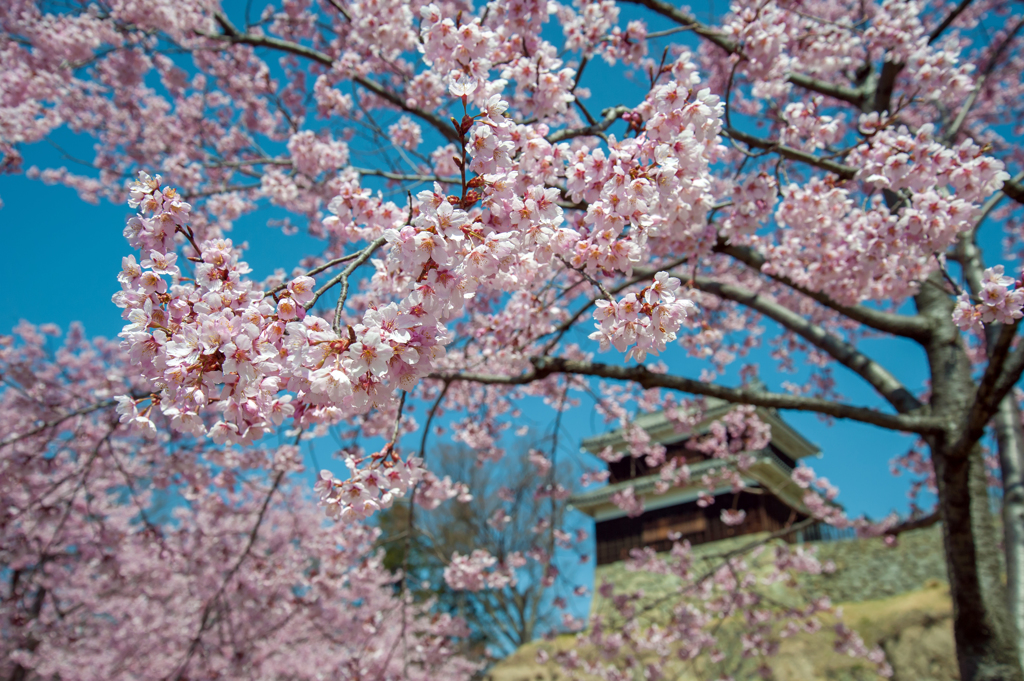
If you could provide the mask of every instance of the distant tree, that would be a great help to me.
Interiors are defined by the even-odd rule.
[[[567,605],[574,597],[572,579],[579,576],[573,570],[587,557],[579,553],[577,538],[565,533],[567,497],[573,483],[566,466],[559,473],[538,449],[510,452],[506,460],[494,465],[479,466],[471,450],[464,446],[441,445],[430,450],[433,471],[464,482],[473,499],[463,502],[452,500],[427,513],[417,513],[410,525],[408,500],[401,500],[380,514],[381,537],[377,543],[385,549],[384,566],[402,574],[407,586],[421,600],[436,599],[435,608],[465,619],[478,653],[485,647],[498,654],[507,653],[545,633],[566,630]],[[482,549],[515,573],[514,583],[475,591],[450,587],[445,578],[455,553],[466,557]]]

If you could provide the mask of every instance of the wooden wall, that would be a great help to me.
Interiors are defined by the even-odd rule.
[[[670,550],[672,543],[669,533],[678,532],[693,545],[711,542],[726,538],[765,531],[773,532],[783,529],[787,524],[801,520],[804,516],[797,514],[770,493],[759,494],[741,492],[734,508],[745,510],[747,515],[740,526],[727,526],[720,519],[722,509],[733,508],[734,494],[719,495],[713,505],[703,508],[692,502],[646,512],[636,518],[619,518],[596,523],[597,564],[602,565],[627,558],[631,549],[648,546],[658,551]]]

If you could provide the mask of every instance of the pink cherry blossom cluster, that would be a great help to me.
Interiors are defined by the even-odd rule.
[[[681,463],[679,458],[673,458],[660,468],[659,473],[659,479],[655,484],[655,494],[663,494],[673,488],[679,486],[689,485],[691,473],[689,467],[685,463]]]
[[[865,518],[850,518],[835,500],[839,493],[838,488],[831,484],[827,478],[819,477],[807,466],[799,465],[793,471],[791,476],[794,482],[805,491],[802,501],[813,517],[829,525],[842,529],[852,528],[859,537],[865,538],[885,536],[889,539],[893,536],[890,530],[899,523],[899,517],[894,513],[877,522],[870,521]]]
[[[23,322],[12,336],[0,335],[0,371],[6,379],[0,394],[0,563],[17,574],[2,605],[4,628],[0,643],[4,672],[17,677],[85,681],[98,678],[289,678],[313,681],[326,675],[341,678],[469,679],[479,667],[458,653],[458,639],[469,635],[463,621],[406,600],[394,591],[395,579],[372,548],[380,532],[367,524],[350,524],[343,532],[325,531],[323,520],[295,474],[302,471],[299,447],[216,447],[207,441],[167,437],[168,417],[152,412],[153,428],[133,432],[113,415],[112,395],[147,393],[146,381],[113,341],[86,339],[79,325],[63,336],[53,324],[37,328]]]
[[[982,277],[982,288],[978,295],[979,302],[974,303],[967,292],[963,292],[958,298],[953,313],[953,321],[961,330],[981,332],[983,324],[997,323],[1010,325],[1024,316],[1024,290],[1020,281],[1005,275],[1003,264],[984,270]]]
[[[842,140],[845,130],[842,120],[819,112],[823,107],[823,98],[815,97],[810,103],[792,102],[785,107],[783,117],[787,124],[780,134],[780,141],[791,146],[810,150],[830,148]]]
[[[360,468],[361,462],[350,455],[345,461],[350,473],[349,479],[340,480],[327,470],[321,470],[314,488],[328,517],[336,520],[341,519],[348,521],[368,517],[380,509],[390,507],[395,499],[405,496],[422,478],[425,472],[417,458],[412,457],[407,461],[397,460],[393,453],[382,456],[378,455],[373,458],[383,459],[382,465],[371,468]]]
[[[655,163],[648,175],[656,190],[655,199],[648,202],[650,224],[648,225],[652,254],[665,255],[704,251],[711,246],[704,218],[716,202],[712,193],[710,166],[720,155],[719,137],[724,109],[719,97],[706,88],[696,89],[692,85],[697,72],[688,52],[683,52],[670,70],[680,80],[670,80],[653,88],[643,103],[634,110],[645,120],[642,137],[644,156]]]
[[[875,664],[879,675],[888,679],[894,675],[894,671],[886,659],[884,650],[879,646],[869,648],[858,633],[842,622],[837,622],[834,627],[836,635],[835,650],[853,657],[863,658]]]
[[[848,160],[859,168],[859,175],[868,185],[891,192],[890,206],[877,194],[867,209],[855,207],[850,190],[821,179],[786,187],[775,220],[787,229],[785,239],[772,246],[764,272],[788,276],[808,287],[826,292],[837,300],[853,303],[866,299],[908,295],[936,266],[934,254],[943,252],[955,242],[958,234],[970,228],[976,206],[1009,178],[1001,161],[986,154],[970,139],[950,148],[935,139],[933,125],[923,125],[913,134],[905,127],[887,127],[877,113],[861,117],[860,128],[871,136],[854,150]],[[830,265],[811,267],[811,261]]]
[[[737,2],[732,8],[733,13],[722,28],[723,32],[733,40],[744,45],[744,69],[751,77],[768,81],[778,78],[779,73],[787,70],[791,58],[786,51],[790,39],[791,25],[784,11],[773,4],[763,7],[753,2]]]
[[[755,175],[746,177],[737,182],[732,194],[732,205],[729,210],[727,217],[723,222],[723,232],[729,236],[731,241],[738,243],[746,236],[756,233],[762,226],[764,217],[776,204],[778,196],[778,184],[775,178],[763,171]]]
[[[676,333],[695,306],[692,301],[675,297],[680,285],[680,281],[664,272],[658,272],[653,283],[638,294],[629,293],[619,301],[609,300],[597,300],[594,315],[597,330],[588,336],[599,343],[601,351],[606,351],[612,346],[638,362],[644,362],[648,353],[657,355],[665,351],[667,345],[676,339]]]
[[[504,563],[499,564],[498,559],[481,549],[476,549],[470,555],[453,554],[451,561],[444,571],[444,579],[448,586],[456,590],[477,591],[484,589],[498,589],[515,586],[517,579],[513,564],[521,563],[519,556],[511,557]]]
[[[728,460],[737,460],[739,469],[744,470],[752,464],[751,455],[765,449],[771,441],[771,427],[757,416],[756,409],[749,405],[742,405],[730,410],[727,414],[709,424],[707,433],[688,442],[687,448],[704,453],[710,457]]]
[[[307,130],[295,134],[288,141],[287,148],[295,169],[311,178],[315,178],[321,174],[335,172],[343,168],[348,164],[349,156],[348,146],[345,142],[334,140],[329,137],[318,137],[314,132]]]
[[[800,573],[818,574],[835,566],[821,564],[811,551],[779,542],[746,555],[714,561],[700,560],[688,542],[676,541],[669,554],[657,554],[651,548],[633,549],[625,569],[646,572],[677,585],[671,596],[670,607],[663,589],[651,596],[642,589],[621,592],[608,580],[600,584],[588,628],[578,635],[574,648],[551,653],[545,648],[540,659],[554,658],[571,678],[623,679],[623,670],[635,669],[656,678],[672,674],[674,659],[688,663],[703,654],[709,669],[736,670],[737,658],[727,656],[720,639],[707,633],[726,618],[740,618],[743,623],[741,638],[743,657],[757,668],[768,672],[765,661],[776,652],[781,639],[803,632],[813,633],[823,629],[822,615],[841,615],[827,597],[809,597],[788,601],[785,607],[775,607],[778,602],[750,586],[783,586]],[[883,677],[892,674],[880,649],[868,649],[852,630],[841,623],[836,630],[836,649],[863,658],[876,666]],[[629,625],[640,617],[650,618],[653,626],[637,627]],[[648,652],[653,660],[643,663],[635,653]],[[602,654],[585,655],[587,647]]]
[[[831,525],[841,528],[849,527],[851,523],[840,506],[833,501],[838,497],[839,490],[829,482],[828,478],[818,477],[810,467],[803,465],[798,465],[791,474],[792,480],[801,488],[806,490],[803,497],[804,504],[811,512],[813,516]]]
[[[473,96],[474,101],[485,101],[491,94],[495,94],[502,85],[490,83],[489,73],[493,65],[492,60],[499,37],[478,19],[456,24],[454,19],[445,15],[436,4],[428,4],[419,9],[422,19],[421,48],[424,62],[446,76],[453,96]]]
[[[644,511],[644,501],[643,497],[637,497],[634,486],[628,486],[612,494],[610,501],[621,509],[626,512],[627,516],[632,518],[641,516]]]
[[[138,265],[133,256],[125,257],[117,303],[130,323],[122,333],[129,354],[154,381],[159,394],[153,398],[172,419],[174,428],[197,435],[207,433],[198,412],[213,404],[223,418],[208,431],[216,442],[252,442],[293,414],[308,421],[337,420],[344,409],[363,413],[373,406],[388,403],[394,389],[408,389],[431,368],[431,358],[440,356],[445,330],[439,321],[454,312],[462,299],[458,275],[436,264],[451,265],[445,235],[461,242],[464,214],[430,191],[420,196],[426,202],[419,218],[422,229],[385,230],[385,238],[393,239],[395,258],[407,269],[422,272],[422,282],[399,306],[393,303],[366,311],[361,320],[348,328],[348,337],[339,338],[324,319],[305,313],[316,297],[312,277],[297,277],[276,295],[276,305],[243,276],[250,271],[229,240],[210,240],[197,245],[188,226],[188,205],[177,199],[173,191],[159,189],[159,180],[143,176],[132,188],[132,202],[154,215],[134,217],[129,226],[131,243],[142,249],[173,246],[175,233],[187,238],[196,277],[183,278],[174,253],[151,250],[149,258]],[[122,403],[126,420],[138,419],[134,404]],[[447,292],[443,305],[436,295]]]

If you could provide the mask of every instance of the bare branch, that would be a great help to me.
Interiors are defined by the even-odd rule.
[[[200,629],[193,638],[185,658],[177,668],[177,672],[174,676],[179,681],[185,678],[185,673],[189,662],[200,645],[203,633],[210,627],[213,607],[224,592],[227,586],[251,552],[256,540],[265,515],[274,494],[278,489],[285,473],[281,470],[274,478],[272,485],[263,501],[258,513],[256,521],[249,534],[246,546],[236,561],[225,575],[219,587],[212,597],[208,599],[203,609],[200,620]]]
[[[941,23],[930,32],[929,37],[928,44],[935,42],[941,35],[971,3],[973,0],[962,0]]]
[[[628,107],[620,105],[615,107],[607,108],[602,111],[602,120],[598,121],[591,125],[581,128],[559,130],[546,136],[547,141],[553,144],[573,138],[585,136],[598,135],[603,132],[626,113],[630,110]]]
[[[385,178],[391,180],[405,182],[439,182],[443,184],[460,184],[460,179],[456,177],[444,177],[436,175],[394,173],[377,169],[357,167],[352,166],[351,169],[363,176],[376,176]]]
[[[1014,178],[1004,184],[1001,190],[1004,195],[1019,203],[1024,204],[1024,185],[1021,180]]]
[[[845,340],[808,321],[802,316],[763,295],[732,284],[721,283],[699,275],[692,282],[698,289],[738,303],[762,313],[830,355],[839,362],[862,377],[900,413],[907,413],[923,407],[921,402],[899,381],[886,369]]]
[[[514,376],[451,372],[430,374],[430,377],[451,381],[461,381],[510,386],[529,384],[556,374],[574,374],[634,382],[645,389],[664,388],[722,399],[732,403],[819,413],[835,417],[863,422],[893,430],[925,434],[941,432],[945,426],[941,420],[933,417],[889,414],[868,408],[844,404],[825,399],[726,387],[694,379],[653,372],[643,365],[631,366],[619,366],[553,357],[535,357],[530,360],[533,366],[530,371]]]
[[[227,185],[219,188],[190,193],[181,193],[182,198],[189,200],[195,200],[228,193],[259,190],[262,185],[258,184],[250,185]]]
[[[921,340],[927,339],[931,333],[931,328],[927,320],[919,315],[910,316],[884,312],[861,305],[849,306],[838,303],[825,294],[813,291],[797,284],[785,276],[774,274],[767,276],[858,322],[876,330],[898,336]],[[732,246],[720,241],[714,250],[728,255],[746,264],[759,273],[766,261],[764,256],[752,248],[744,246]]]
[[[198,33],[204,37],[216,40],[223,40],[237,44],[246,44],[258,47],[264,47],[290,53],[329,66],[335,62],[330,55],[300,44],[272,37],[240,32],[221,11],[213,15],[225,33],[221,34]],[[450,141],[457,141],[458,137],[442,118],[431,112],[409,106],[401,96],[389,90],[380,84],[361,76],[352,76],[352,81],[399,108],[418,117],[427,122]]]
[[[602,298],[610,302],[614,302],[614,299],[606,287],[599,281],[590,276],[583,267],[575,267],[564,257],[560,255],[558,257],[565,265],[569,269],[576,272],[596,287],[600,292]]]
[[[314,276],[330,268],[358,257],[362,253],[360,251],[337,258],[331,260],[317,267],[311,269],[305,273],[305,276]],[[282,291],[287,288],[288,283],[283,283],[275,287],[264,293],[264,298],[272,296]]]
[[[974,88],[961,108],[959,113],[951,127],[943,137],[947,144],[953,142],[977,99],[988,77],[994,70],[1008,46],[1015,38],[1018,33],[1024,26],[1024,19],[1021,19],[1008,33],[1004,39],[992,53],[985,68],[977,78]]]
[[[68,413],[56,419],[43,423],[32,429],[23,433],[16,434],[9,436],[0,442],[0,448],[9,445],[38,434],[46,430],[57,426],[69,419],[87,414],[116,405],[116,401],[112,399],[108,400],[104,400]]]
[[[698,21],[695,17],[668,3],[660,0],[623,0],[627,3],[641,5],[671,20],[703,37],[731,54],[738,51],[737,45],[725,35]]]
[[[788,73],[787,78],[788,82],[808,90],[849,103],[861,110],[869,96],[868,90],[864,87],[855,88],[826,82],[800,73]]]
[[[458,141],[458,136],[451,127],[444,122],[440,117],[432,113],[406,104],[405,99],[377,83],[361,76],[354,76],[352,80],[364,88],[370,91],[401,109],[418,117],[427,122],[450,141]]]
[[[436,175],[396,173],[379,169],[353,166],[345,167],[354,171],[362,176],[376,176],[396,181],[421,182],[439,182],[447,184],[458,184],[460,180],[456,178],[447,178]],[[205,165],[211,168],[241,168],[262,165],[268,165],[286,167],[292,167],[294,164],[292,160],[287,158],[261,158],[238,161],[221,161]],[[259,188],[258,184],[244,188]]]
[[[348,279],[355,270],[369,259],[376,250],[386,243],[385,237],[380,237],[356,254],[352,262],[340,273],[328,281],[316,291],[312,300],[304,306],[307,310],[311,309],[322,295],[328,290],[340,282],[342,286],[342,291],[336,306],[336,316],[333,324],[335,332],[340,334],[339,322],[348,291]]]
[[[858,169],[831,160],[818,157],[811,153],[783,145],[775,141],[761,138],[742,132],[727,126],[723,131],[726,136],[734,140],[740,141],[752,147],[772,151],[787,159],[797,161],[811,165],[833,173],[845,180],[854,179]]]
[[[883,65],[881,73],[878,78],[875,88],[873,104],[873,110],[877,112],[882,112],[890,110],[891,99],[895,84],[896,79],[904,67],[903,63],[886,60]]]

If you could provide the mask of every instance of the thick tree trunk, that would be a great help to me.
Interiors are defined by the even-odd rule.
[[[1020,412],[1013,397],[1009,394],[1001,403],[995,418],[995,425],[1003,487],[1002,511],[1005,564],[1007,579],[1007,599],[1010,618],[1015,628],[1018,656],[1024,663],[1024,430],[1021,425]]]
[[[1024,430],[1021,425],[1020,413],[1012,393],[1002,401],[994,418],[994,424],[1004,491],[1002,510],[1005,564],[1007,588],[1007,600],[1010,619],[1016,631],[1016,644],[1019,658],[1024,665]],[[972,238],[963,238],[958,245],[959,258],[972,294],[979,297],[983,288],[982,280],[984,265],[981,250]],[[985,329],[987,345],[991,350],[1001,329],[999,324],[988,324]]]
[[[997,533],[989,507],[984,467],[980,449],[976,447],[968,457],[951,457],[945,452],[933,450],[943,523],[945,551],[954,611],[954,635],[962,681],[1019,681],[1024,678],[1018,659],[1016,633],[1008,614],[1005,588],[1001,582]]]
[[[982,452],[977,444],[966,450],[958,443],[975,390],[971,364],[957,330],[951,321],[952,303],[939,276],[934,273],[915,298],[920,313],[931,319],[933,333],[925,347],[932,379],[931,412],[948,419],[949,429],[944,435],[927,437],[935,469],[940,511],[943,522],[944,545],[954,613],[953,623],[961,681],[1024,681],[1024,674],[1017,651],[1017,634],[1009,615],[1006,589],[1002,582],[997,532],[990,506]]]

